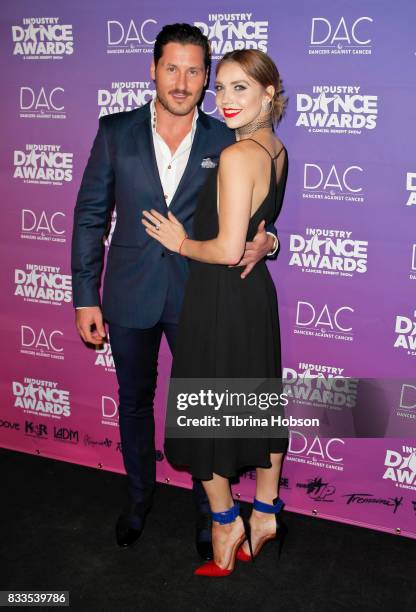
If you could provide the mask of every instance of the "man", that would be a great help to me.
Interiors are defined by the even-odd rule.
[[[199,191],[206,177],[207,169],[217,163],[222,149],[236,141],[234,133],[219,121],[209,117],[197,108],[208,82],[210,63],[209,41],[197,28],[184,23],[164,26],[156,39],[151,74],[156,86],[156,99],[138,110],[102,117],[84,174],[75,207],[72,252],[73,287],[77,329],[85,343],[102,344],[106,334],[103,320],[109,322],[109,333],[119,386],[119,421],[123,459],[128,479],[129,502],[117,521],[116,532],[118,545],[125,547],[135,542],[142,532],[145,517],[150,508],[155,482],[155,460],[153,404],[157,375],[157,359],[162,333],[166,336],[171,352],[174,344],[188,270],[186,259],[168,251],[147,235],[141,220],[143,210],[155,209],[166,216],[170,209],[192,236],[192,221]],[[196,543],[199,554],[206,559],[212,558],[209,506],[201,482],[194,481],[194,497],[197,509]],[[256,263],[277,246],[277,238],[265,232],[262,223],[254,241],[246,245],[246,251],[240,265],[245,266],[242,275],[247,275]],[[115,202],[117,206],[117,220],[109,251],[104,283],[102,311],[100,305],[99,284],[103,261],[103,239]]]

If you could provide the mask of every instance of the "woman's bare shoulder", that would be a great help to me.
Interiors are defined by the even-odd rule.
[[[255,155],[250,149],[249,143],[239,141],[228,146],[221,152],[219,160],[219,173],[220,177],[235,180],[237,176],[240,184],[244,184],[248,188],[254,183],[257,165],[253,161]],[[253,147],[257,146],[253,143],[251,143]]]
[[[223,149],[220,155],[219,161],[222,168],[227,167],[232,169],[233,167],[237,168],[242,166],[246,164],[252,154],[251,149],[251,145],[246,141],[238,141],[230,145]],[[255,144],[251,143],[254,148]]]
[[[237,158],[247,154],[248,151],[250,151],[250,144],[247,139],[245,140],[241,140],[235,142],[223,149],[220,155],[220,159],[225,158],[229,159],[235,157]]]
[[[276,156],[282,149],[286,150],[281,140],[274,135],[269,139],[251,139],[249,138],[238,141],[228,146],[221,152],[219,161],[222,168],[226,167],[237,169],[245,164],[246,171],[253,167],[251,162],[261,161],[263,156],[259,155],[260,149],[259,145],[272,157]]]
[[[273,155],[276,154],[283,149],[286,149],[284,143],[276,136],[274,135],[269,138],[249,138],[238,141],[228,146],[222,151],[221,156],[225,156],[230,157],[244,155],[250,155],[259,151],[259,144]]]
[[[232,144],[228,146],[221,152],[220,159],[220,165],[232,167],[244,166],[247,172],[252,167],[252,163],[256,161],[258,157],[258,145],[250,139],[244,139]]]

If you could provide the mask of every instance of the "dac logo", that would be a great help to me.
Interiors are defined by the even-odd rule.
[[[394,348],[401,348],[406,350],[408,355],[416,356],[416,311],[413,311],[413,321],[412,318],[402,315],[397,315],[395,322],[395,332],[397,335],[394,344]]]
[[[21,239],[36,240],[45,242],[64,243],[66,242],[64,222],[66,216],[64,212],[58,211],[51,213],[47,213],[44,209],[40,212],[29,209],[22,209],[21,220]]]
[[[22,25],[16,25],[12,26],[12,39],[14,44],[13,55],[21,56],[25,59],[63,59],[64,55],[73,55],[74,47],[73,33],[71,24],[59,24],[59,17],[32,17],[22,19]]]
[[[383,475],[383,479],[393,481],[396,487],[416,490],[416,447],[406,446],[402,446],[401,451],[387,449],[386,453],[384,465],[386,469]]]
[[[407,202],[406,203],[407,206],[411,206],[416,204],[416,172],[407,172],[406,179],[406,188],[409,193]]]
[[[123,22],[116,20],[107,20],[107,54],[149,53],[153,53],[153,48],[159,28],[156,20],[150,18],[141,22],[130,19],[130,21]]]
[[[289,266],[297,266],[304,272],[337,276],[345,276],[352,277],[354,273],[365,273],[367,269],[367,253],[368,241],[352,240],[352,231],[322,229],[318,228],[305,228],[305,236],[297,234],[290,235],[290,250],[292,254],[289,262]]]
[[[302,197],[305,199],[330,200],[345,201],[357,203],[364,203],[363,190],[361,185],[363,168],[357,165],[343,166],[332,164],[327,164],[305,163],[303,177],[303,192]]]
[[[213,14],[209,14],[206,21],[195,21],[194,23],[210,41],[213,59],[218,59],[227,52],[239,49],[258,49],[267,52],[269,22],[266,20],[254,20],[253,13],[217,13]]]
[[[116,427],[118,426],[118,405],[116,401],[112,397],[108,396],[101,396],[101,411],[102,415],[101,424],[108,425]]]
[[[308,132],[319,133],[344,134],[361,134],[363,129],[372,130],[376,128],[378,108],[378,96],[360,93],[361,86],[349,86],[321,85],[312,87],[312,92],[306,93],[298,93],[296,97],[298,117],[296,123],[297,127],[306,128]]]
[[[304,301],[298,301],[296,313],[296,327],[293,329],[295,334],[305,335],[330,339],[352,341],[353,339],[353,334],[351,322],[351,313],[354,313],[354,309],[346,305],[339,307],[334,311],[326,304],[317,308],[312,303]]]
[[[344,439],[338,438],[322,439],[317,436],[313,438],[308,438],[303,434],[297,431],[291,430],[290,435],[287,459],[290,461],[318,467],[323,467],[334,470],[343,471],[344,467],[343,462],[344,461],[343,454],[345,443]]]
[[[19,269],[15,269],[15,290],[14,295],[22,297],[24,301],[37,303],[57,305],[62,305],[62,303],[70,303],[72,298],[72,288],[71,275],[60,274],[60,267],[56,267],[31,264],[26,264],[26,270]]]
[[[25,377],[23,382],[17,381],[12,381],[12,386],[13,394],[15,398],[14,407],[23,409],[23,412],[58,419],[62,417],[69,417],[71,413],[69,391],[58,388],[58,382],[34,379]]]
[[[62,87],[56,87],[51,89],[43,86],[36,90],[27,86],[22,86],[20,89],[20,118],[51,119],[66,119],[66,113],[62,98],[65,91]]]
[[[63,182],[71,182],[73,170],[73,153],[61,151],[61,145],[37,144],[27,144],[24,150],[14,150],[14,169],[13,178],[21,179],[24,183],[50,185],[63,185]]]
[[[63,336],[63,332],[59,330],[54,330],[46,332],[44,328],[40,328],[40,330],[36,330],[27,325],[21,325],[21,346],[20,351],[22,354],[31,355],[37,357],[64,360],[64,350],[61,341]]]
[[[98,89],[98,101],[99,117],[110,114],[126,111],[130,111],[143,105],[154,98],[156,92],[151,88],[151,82],[127,81],[118,82],[112,82],[110,88],[102,89]]]
[[[411,269],[409,277],[412,280],[416,280],[416,244],[412,244],[411,264]]]
[[[402,417],[409,419],[416,419],[416,386],[410,384],[404,383],[401,388],[400,396],[399,407],[397,411],[397,416]]]
[[[371,55],[372,51],[371,44],[371,39],[368,33],[370,26],[373,22],[373,18],[363,16],[348,24],[343,16],[338,21],[332,22],[328,19],[323,17],[316,17],[312,18],[309,54],[313,55],[317,54],[322,55]]]

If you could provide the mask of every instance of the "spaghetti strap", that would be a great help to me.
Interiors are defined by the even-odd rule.
[[[273,161],[276,160],[284,149],[285,147],[283,146],[280,150],[276,156],[272,157],[272,156],[266,147],[256,140],[251,138],[243,139],[245,140],[250,140],[256,143],[265,150]],[[237,142],[243,142],[243,140],[239,141]]]
[[[272,157],[272,160],[275,160],[280,156],[281,152],[285,149],[284,145],[280,150],[276,156]]]
[[[270,153],[266,147],[256,140],[251,138],[248,138],[244,140],[250,140],[256,143],[261,147],[267,152],[271,159],[273,159]]]

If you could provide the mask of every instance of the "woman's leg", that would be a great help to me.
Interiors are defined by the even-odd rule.
[[[283,453],[271,453],[270,458],[272,465],[270,468],[256,468],[256,499],[267,504],[272,504],[274,499],[278,496],[279,482],[282,464]],[[253,509],[250,519],[251,535],[253,554],[256,554],[259,545],[263,539],[273,536],[276,532],[276,522],[275,515],[257,511]],[[249,554],[248,544],[244,542],[244,551]]]
[[[233,549],[237,540],[239,540],[244,532],[244,526],[241,517],[237,516],[234,522],[222,525],[214,520],[212,526],[212,540],[214,555],[214,560],[217,565],[224,569],[232,566],[232,557]],[[212,480],[202,482],[210,503],[211,512],[222,512],[231,508],[234,504],[232,497],[228,479],[214,473]]]
[[[283,453],[271,453],[270,458],[272,465],[270,468],[256,468],[256,497],[258,500],[268,504],[272,504],[274,499],[278,496],[279,482],[282,464]]]

